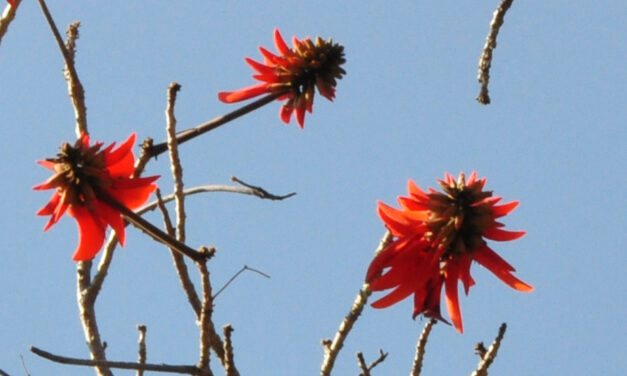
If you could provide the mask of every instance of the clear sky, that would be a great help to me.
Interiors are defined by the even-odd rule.
[[[422,375],[465,375],[476,367],[475,342],[492,340],[503,321],[509,328],[491,373],[505,375],[624,375],[627,371],[626,217],[627,103],[627,3],[622,0],[592,1],[516,1],[506,17],[495,52],[490,84],[492,105],[478,105],[477,62],[497,1],[269,1],[265,2],[179,1],[57,1],[48,4],[61,29],[76,19],[82,22],[76,62],[85,89],[90,133],[94,140],[121,141],[130,134],[164,140],[165,91],[172,80],[182,84],[175,112],[181,128],[193,126],[238,107],[220,103],[215,94],[254,83],[243,57],[259,58],[258,44],[272,48],[272,31],[277,26],[286,37],[328,36],[345,46],[347,75],[339,83],[335,103],[316,95],[313,115],[307,115],[304,130],[280,122],[277,102],[181,147],[186,186],[227,183],[232,174],[277,194],[298,193],[282,203],[222,193],[194,196],[188,200],[188,242],[191,246],[216,245],[219,254],[210,264],[214,286],[220,286],[245,264],[271,274],[271,280],[246,272],[216,299],[215,325],[233,324],[236,363],[242,375],[317,375],[322,358],[321,339],[331,337],[353,302],[384,228],[375,211],[377,199],[393,205],[411,177],[425,189],[446,173],[478,171],[494,194],[522,202],[504,221],[509,229],[529,232],[519,241],[491,245],[537,290],[527,295],[510,289],[477,264],[472,269],[477,285],[461,301],[465,330],[462,336],[446,324],[433,327]],[[71,258],[77,239],[74,221],[67,217],[45,234],[41,231],[47,219],[34,216],[50,195],[30,189],[50,175],[34,161],[55,155],[61,142],[74,139],[74,117],[62,71],[62,59],[36,1],[24,1],[0,48],[0,87],[2,194],[0,285],[0,368],[12,375],[23,375],[20,353],[32,375],[86,375],[90,370],[53,364],[28,352],[31,344],[66,356],[88,357],[76,308],[75,265]],[[192,313],[177,282],[168,251],[129,227],[126,248],[118,252],[96,307],[110,360],[136,360],[137,324],[148,325],[148,362],[189,364],[197,361],[197,331]],[[411,298],[385,310],[365,309],[337,362],[336,375],[358,375],[355,353],[361,350],[370,362],[381,348],[390,354],[375,375],[408,374],[424,319],[411,320],[412,303]],[[161,190],[171,191],[166,157],[150,164],[146,174],[162,174]],[[154,213],[146,217],[159,225],[162,219]]]

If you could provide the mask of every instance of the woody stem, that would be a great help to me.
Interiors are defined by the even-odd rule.
[[[195,127],[181,131],[176,134],[176,139],[178,144],[182,144],[184,142],[214,129],[263,106],[275,100],[286,93],[284,92],[283,92],[269,94],[236,110],[208,121]],[[161,154],[167,150],[167,142],[163,142],[156,145],[150,146],[147,151],[150,157],[155,157]]]

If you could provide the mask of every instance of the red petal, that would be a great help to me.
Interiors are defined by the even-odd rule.
[[[291,115],[293,111],[293,109],[284,105],[280,108],[280,110],[279,115],[282,121],[286,123],[287,125],[290,121]]]
[[[122,176],[123,177],[127,177],[133,174],[134,170],[134,157],[132,153],[132,148],[135,142],[136,137],[135,133],[132,133],[125,142],[120,145],[116,150],[112,150],[112,147],[116,144],[111,144],[104,153],[105,163],[105,168],[112,177]]]
[[[390,306],[406,298],[411,295],[414,290],[414,286],[408,285],[401,285],[389,294],[371,304],[372,307],[380,309],[381,308],[385,308]]]
[[[527,233],[524,231],[512,231],[502,230],[496,227],[491,227],[484,231],[483,236],[489,239],[497,241],[509,241],[517,239],[525,235]]]
[[[463,333],[463,328],[461,312],[459,304],[458,295],[457,283],[458,279],[457,271],[448,269],[451,265],[447,268],[445,280],[446,294],[446,303],[448,312],[452,322],[456,329],[461,333]]]
[[[220,101],[227,103],[232,103],[241,101],[249,99],[263,94],[268,92],[266,83],[261,83],[256,85],[255,85],[244,88],[231,92],[222,92],[218,93],[218,97]]]
[[[70,207],[67,213],[76,219],[79,231],[79,244],[73,256],[73,260],[78,261],[87,261],[93,259],[104,243],[106,226],[103,224],[84,207]]]
[[[269,66],[265,65],[247,57],[246,56],[245,60],[248,65],[256,71],[261,74],[274,74],[275,70],[273,66]]]
[[[42,166],[51,170],[54,170],[55,164],[56,163],[49,161],[45,160],[44,160],[37,161],[37,163]]]
[[[533,287],[516,278],[510,273],[516,270],[515,269],[491,249],[487,247],[484,247],[473,252],[472,256],[474,260],[485,267],[506,284],[514,289],[525,292],[533,291]]]
[[[468,178],[466,184],[467,186],[471,186],[473,185],[475,181],[477,176],[477,172],[475,171],[473,171]]]
[[[408,191],[411,196],[416,199],[420,202],[424,202],[428,201],[428,196],[425,192],[421,190],[417,184],[412,180],[408,180]]]
[[[133,188],[117,189],[107,189],[107,192],[115,199],[120,203],[130,209],[134,209],[144,204],[149,198],[151,193],[155,191],[157,187],[154,183]]]
[[[519,202],[520,201],[513,201],[508,203],[492,207],[493,211],[494,218],[498,218],[503,216],[506,215],[512,211],[518,206]]]
[[[304,107],[300,107],[300,106],[296,108],[295,107],[294,111],[296,115],[296,119],[298,124],[301,129],[304,129],[304,125],[305,113],[306,109]]]
[[[287,46],[278,29],[274,29],[274,41],[278,52],[282,55],[287,55],[290,51],[289,47]]]
[[[120,212],[112,208],[106,204],[99,201],[94,201],[95,211],[99,217],[100,221],[105,223],[113,228],[116,233],[120,245],[124,246],[125,240],[125,225],[124,221],[121,216]]]

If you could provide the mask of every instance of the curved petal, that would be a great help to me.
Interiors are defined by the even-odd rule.
[[[151,193],[155,191],[157,187],[155,184],[146,185],[133,188],[117,189],[106,189],[107,193],[120,203],[130,209],[134,209],[142,205],[147,201],[151,194]]]
[[[519,202],[520,201],[513,201],[508,203],[500,205],[495,206],[492,208],[493,212],[494,218],[498,218],[503,216],[506,215],[512,211],[518,206]]]
[[[227,103],[232,103],[241,101],[249,99],[263,94],[268,92],[266,83],[261,83],[256,85],[255,85],[244,88],[231,92],[222,92],[218,93],[218,97],[220,101]]]
[[[499,279],[509,286],[517,290],[525,292],[529,292],[533,291],[533,287],[527,284],[515,277],[510,273],[516,270],[497,254],[488,247],[484,247],[474,252],[472,256],[474,260],[488,269]]]
[[[261,74],[275,74],[275,68],[272,66],[268,66],[247,57],[246,56],[245,61],[245,62],[252,68],[256,71]]]
[[[456,329],[461,333],[463,333],[463,328],[461,310],[459,305],[458,292],[458,276],[455,270],[451,270],[447,268],[445,279],[446,297],[446,303],[448,312],[452,322]]]
[[[76,219],[79,231],[79,244],[73,256],[73,260],[78,261],[87,261],[93,259],[103,245],[105,238],[105,229],[107,228],[84,207],[70,207],[67,213]]]
[[[497,241],[509,241],[514,240],[520,238],[527,233],[524,231],[512,231],[502,230],[496,227],[491,227],[483,232],[483,236],[489,239]]]
[[[390,293],[382,298],[372,303],[371,306],[378,309],[385,308],[403,300],[409,296],[415,291],[414,286],[408,285],[401,285]]]
[[[284,123],[288,124],[290,121],[290,120],[293,110],[292,108],[285,105],[284,105],[280,108],[279,115],[279,116]]]
[[[278,52],[282,55],[286,55],[290,53],[291,52],[289,48],[282,37],[279,30],[275,28],[274,33],[274,41]]]
[[[95,201],[94,204],[96,213],[97,213],[101,220],[103,222],[111,226],[114,230],[121,246],[124,246],[125,242],[125,224],[122,218],[120,213],[106,204],[99,201]]]

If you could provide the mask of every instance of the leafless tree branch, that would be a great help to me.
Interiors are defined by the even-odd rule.
[[[412,369],[410,376],[419,376],[421,372],[425,351],[427,340],[433,326],[437,323],[437,319],[430,319],[426,324],[420,336],[417,344],[415,356]]]
[[[285,93],[283,91],[279,93],[269,94],[236,110],[208,121],[197,126],[177,133],[176,138],[179,144],[181,144],[191,139],[203,134],[242,116],[263,106],[273,101]],[[161,154],[167,150],[167,141],[153,146],[148,149],[147,152],[151,157],[155,157]]]
[[[0,17],[0,44],[1,46],[2,39],[8,30],[9,26],[14,19],[16,14],[17,9],[21,3],[21,0],[15,0],[15,7],[13,7],[9,4],[6,5],[4,10]]]
[[[146,331],[147,329],[145,325],[138,325],[137,328],[139,332],[138,347],[139,345],[138,356],[138,364],[145,365],[147,356],[146,343]],[[139,376],[143,376],[145,370],[141,369],[138,369],[136,375]]]
[[[487,370],[493,362],[496,357],[502,340],[506,331],[507,326],[504,322],[500,327],[497,336],[493,342],[490,346],[486,352],[484,348],[482,343],[478,344],[477,348],[483,349],[485,351],[478,351],[480,356],[480,360],[478,364],[477,368],[470,376],[488,376]]]
[[[324,349],[324,356],[321,368],[321,376],[326,376],[330,375],[332,369],[336,358],[340,351],[346,338],[351,330],[354,324],[362,312],[368,298],[371,294],[370,286],[366,283],[362,287],[358,293],[352,306],[348,314],[341,323],[332,341],[330,340],[325,340],[322,342]],[[382,251],[392,239],[391,233],[387,231],[381,240],[375,252],[375,255]]]
[[[224,367],[226,376],[239,376],[239,373],[236,368],[234,362],[234,358],[232,342],[231,335],[234,330],[232,326],[227,324],[223,327],[224,345],[224,351],[225,357]]]
[[[57,363],[84,366],[91,366],[124,369],[138,370],[158,372],[173,373],[196,375],[200,375],[199,370],[196,366],[159,364],[140,364],[131,362],[109,361],[103,361],[74,358],[56,355],[32,346],[29,350],[39,356]]]
[[[497,37],[500,29],[504,22],[504,18],[506,13],[513,3],[513,0],[502,0],[498,7],[494,12],[490,26],[490,30],[488,35],[481,55],[479,61],[478,76],[478,80],[481,85],[480,92],[476,100],[480,103],[485,105],[490,104],[490,100],[488,87],[490,78],[490,70],[492,61],[493,51],[497,45]]]
[[[246,265],[244,265],[241,269],[232,276],[213,296],[214,301],[215,300],[219,294],[223,291],[241,274],[245,271],[251,271],[259,274],[269,279],[272,278],[267,274],[259,270],[252,268],[251,268]]]

